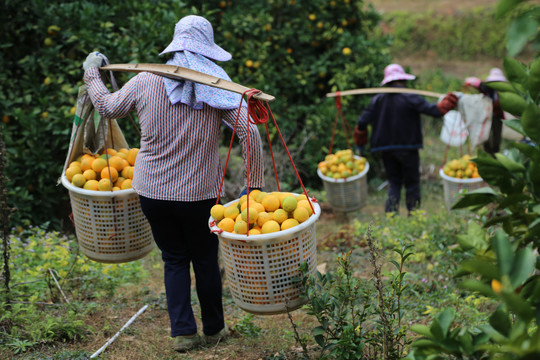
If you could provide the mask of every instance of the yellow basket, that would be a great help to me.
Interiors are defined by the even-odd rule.
[[[482,178],[475,178],[463,179],[451,177],[445,174],[441,167],[440,174],[443,182],[444,192],[444,200],[446,205],[449,210],[455,202],[460,198],[460,194],[463,189],[469,191],[477,189],[488,186]]]
[[[308,274],[313,274],[317,268],[316,235],[315,224],[320,215],[320,206],[312,201],[314,212],[308,220],[292,228],[274,233],[247,236],[220,231],[212,216],[209,220],[209,226],[212,231],[217,233],[230,290],[234,301],[239,307],[250,313],[261,315],[279,314],[295,310],[307,303],[307,299],[301,296],[301,285],[294,279],[300,276],[299,267],[301,263],[308,262]],[[237,199],[224,205],[226,207],[237,201]]]
[[[366,162],[364,170],[359,174],[343,179],[336,179],[323,175],[319,168],[317,171],[318,176],[322,179],[328,202],[334,211],[347,212],[358,210],[366,205],[368,192],[367,185],[367,174],[369,170],[369,163]],[[355,156],[356,160],[361,157]]]
[[[86,190],[73,186],[63,174],[61,180],[63,185],[69,192],[77,238],[81,252],[92,260],[103,263],[122,263],[137,260],[145,256],[152,251],[155,245],[150,226],[141,209],[138,194],[132,189],[110,192]]]

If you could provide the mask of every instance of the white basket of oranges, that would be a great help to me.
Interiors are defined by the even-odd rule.
[[[139,196],[131,187],[131,181],[133,177],[133,167],[138,148],[116,150],[108,149],[107,153],[94,155],[86,154],[79,157],[69,165],[61,177],[62,184],[69,192],[76,234],[81,252],[94,261],[105,263],[121,263],[137,260],[148,254],[155,246],[150,226],[140,207]]]
[[[367,186],[367,174],[369,170],[369,164],[364,157],[353,155],[352,150],[348,149],[339,151],[334,154],[330,154],[326,156],[325,160],[319,163],[317,172],[318,176],[322,179],[328,203],[335,211],[346,212],[358,210],[366,205],[368,191]]]
[[[441,168],[439,173],[443,181],[444,195],[444,201],[449,210],[458,199],[463,190],[469,191],[488,186],[478,173],[478,170],[475,163],[471,161],[471,155],[465,155],[458,159],[453,159],[449,161]]]
[[[319,205],[305,196],[292,193],[278,192],[267,193],[255,190],[250,192],[249,207],[246,196],[223,205],[213,206],[208,226],[218,236],[229,286],[234,302],[245,311],[255,314],[277,314],[295,310],[306,303],[307,299],[301,296],[301,289],[298,281],[300,264],[307,262],[309,274],[315,273],[317,264],[316,251],[316,232],[315,225],[321,211]]]

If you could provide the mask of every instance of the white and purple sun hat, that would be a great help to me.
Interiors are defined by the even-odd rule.
[[[186,50],[196,54],[200,54],[208,58],[219,61],[227,61],[232,58],[231,54],[219,46],[214,43],[214,34],[212,26],[208,20],[200,16],[192,15],[184,17],[178,21],[176,25],[172,42],[167,47],[160,55],[167,53]]]
[[[413,80],[416,78],[414,75],[406,73],[401,65],[397,64],[391,64],[387,66],[386,65],[384,72],[384,78],[382,82],[381,81],[381,86],[393,81],[400,80]]]
[[[507,80],[502,70],[498,68],[492,68],[488,76],[485,80],[484,82],[506,82]]]

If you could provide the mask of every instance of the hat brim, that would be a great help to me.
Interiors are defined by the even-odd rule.
[[[399,74],[391,75],[387,77],[385,77],[381,83],[381,86],[393,81],[404,80],[413,80],[417,77],[411,74],[403,73],[405,74]]]
[[[173,52],[186,50],[194,53],[199,54],[211,59],[218,61],[228,61],[232,59],[232,55],[219,46],[215,44],[211,46],[191,41],[189,44],[184,43],[181,39],[174,39],[169,45],[166,49],[159,54],[160,55]]]

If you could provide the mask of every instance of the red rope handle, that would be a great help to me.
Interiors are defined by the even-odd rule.
[[[331,141],[329,149],[329,154],[332,154],[333,146],[338,122],[338,118],[341,118],[344,132],[346,139],[348,147],[352,148],[349,134],[351,133],[351,130],[343,115],[341,97],[339,90],[336,94],[336,110],[337,108],[332,134]]]
[[[221,180],[216,204],[219,204],[220,197],[229,160],[235,133],[237,127],[243,99],[246,94],[247,98],[247,109],[248,115],[246,125],[246,180],[247,222],[249,228],[249,191],[250,156],[249,124],[264,124],[266,130],[268,143],[269,145],[278,191],[280,191],[279,181],[273,152],[267,123],[270,115],[276,128],[282,143],[286,151],[297,177],[306,196],[313,212],[315,212],[312,202],[316,200],[310,199],[302,181],[279,128],[271,110],[267,102],[263,102],[253,97],[262,91],[255,89],[250,89],[243,92],[236,116],[231,139],[225,164],[223,174]],[[212,232],[220,233],[224,230],[212,230]],[[249,236],[249,231],[246,235]]]

